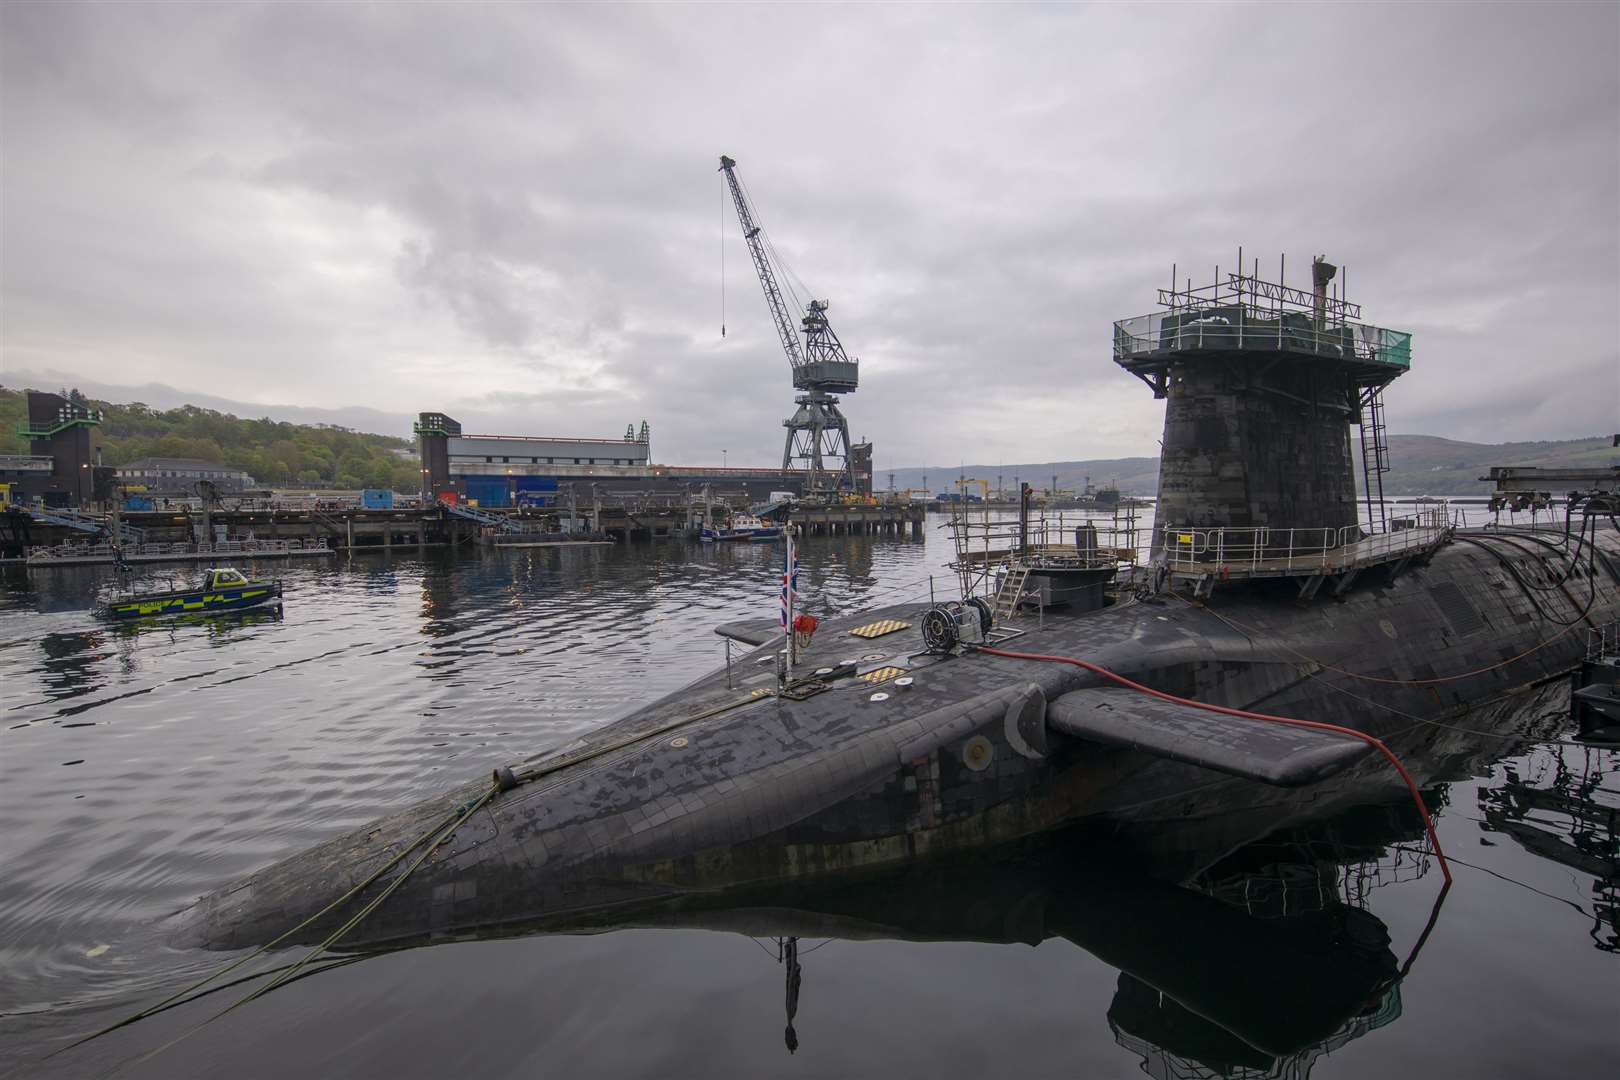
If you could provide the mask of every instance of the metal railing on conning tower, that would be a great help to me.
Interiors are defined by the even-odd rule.
[[[1166,526],[1161,527],[1163,560],[1172,573],[1190,575],[1215,574],[1223,578],[1292,577],[1341,573],[1420,554],[1442,542],[1452,529],[1446,508],[1431,508],[1402,521],[1403,528],[1368,534],[1362,526],[1287,529]]]
[[[1121,320],[1114,324],[1113,359],[1119,363],[1162,359],[1166,354],[1198,350],[1217,351],[1278,351],[1389,366],[1403,371],[1411,364],[1411,333],[1351,322],[1319,325],[1306,313],[1260,309],[1243,303],[1159,312]]]

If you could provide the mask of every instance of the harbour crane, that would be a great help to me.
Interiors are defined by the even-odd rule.
[[[787,429],[782,468],[808,471],[807,493],[834,494],[855,489],[847,420],[839,410],[837,394],[854,393],[858,384],[858,360],[849,357],[827,318],[828,300],[809,300],[796,330],[780,287],[765,238],[735,172],[735,160],[725,155],[719,159],[765,296],[791,368],[797,410],[783,425]]]

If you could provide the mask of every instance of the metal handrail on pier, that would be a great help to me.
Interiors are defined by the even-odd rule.
[[[112,530],[112,520],[93,516],[62,508],[36,508],[31,511],[31,516],[41,523],[57,525],[93,534],[110,534]],[[146,534],[145,530],[119,521],[118,530],[120,539],[132,543],[143,541]]]
[[[249,540],[208,543],[144,543],[118,546],[108,543],[55,545],[29,548],[27,559],[28,565],[40,565],[94,562],[112,562],[121,557],[127,562],[200,560],[226,556],[251,557],[280,557],[294,555],[332,553],[324,536],[310,540]]]
[[[439,504],[451,514],[508,532],[521,532],[521,525],[507,516],[499,515],[460,504],[441,500]]]

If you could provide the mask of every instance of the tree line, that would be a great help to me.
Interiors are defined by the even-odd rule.
[[[420,468],[414,454],[408,459],[395,451],[413,449],[413,442],[403,438],[359,432],[333,425],[308,425],[274,421],[268,418],[248,419],[190,405],[160,411],[138,401],[124,404],[90,400],[76,390],[62,390],[62,395],[102,411],[103,460],[109,465],[124,465],[144,457],[194,458],[242,469],[264,486],[301,486],[352,489],[371,487],[414,493],[420,486]],[[0,453],[31,453],[30,442],[16,432],[26,418],[25,392],[0,387]]]

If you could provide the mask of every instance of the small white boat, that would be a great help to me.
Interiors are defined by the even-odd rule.
[[[700,537],[703,542],[733,541],[756,542],[770,542],[782,538],[782,527],[746,513],[734,513],[723,524],[706,526],[702,530]]]

